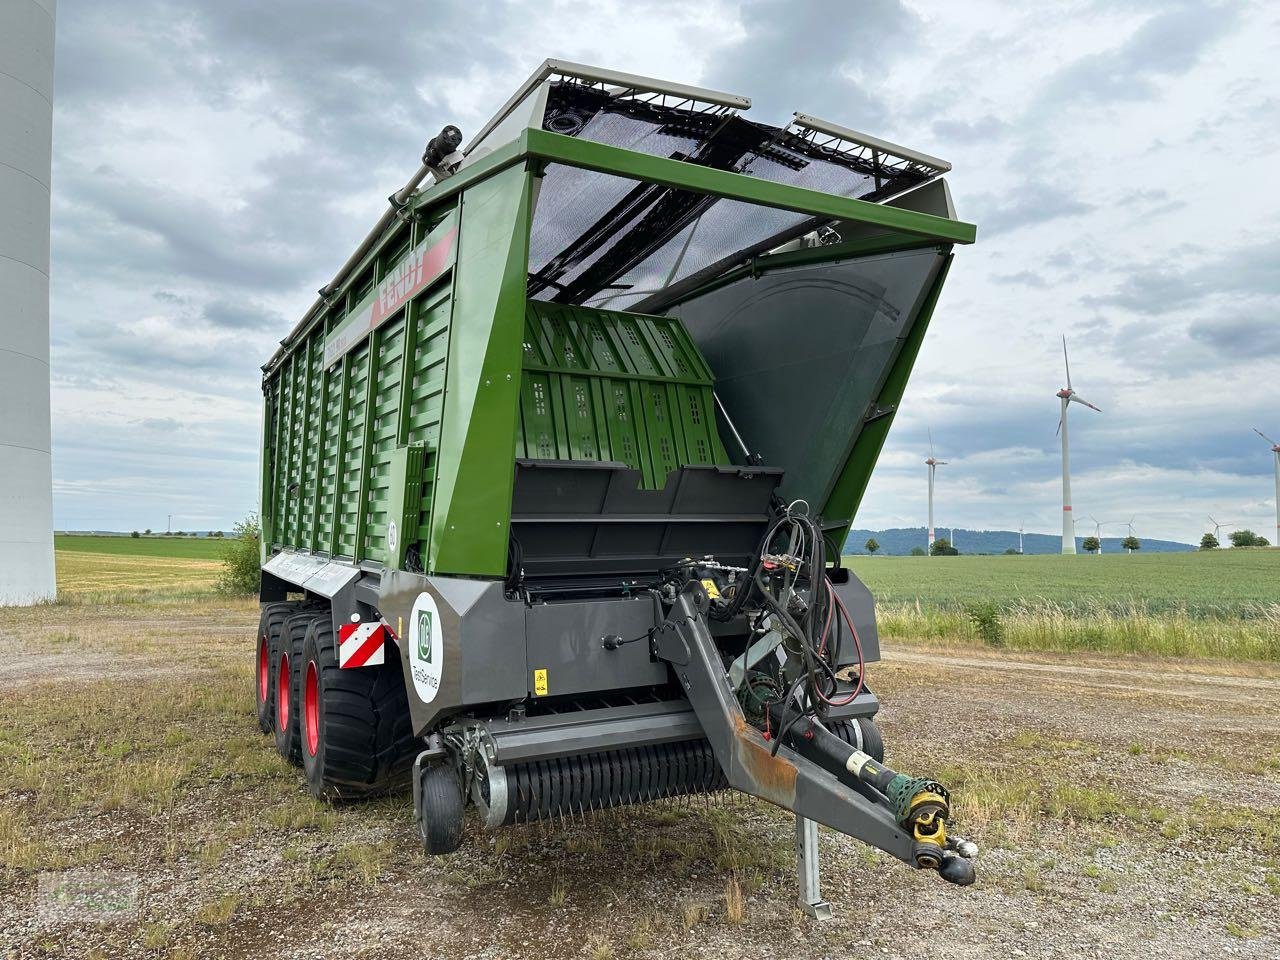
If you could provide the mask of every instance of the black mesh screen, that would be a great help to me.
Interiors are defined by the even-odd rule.
[[[734,263],[738,254],[775,238],[781,241],[807,225],[808,216],[551,163],[542,182],[532,228],[529,293],[532,298],[621,309],[713,265]],[[552,87],[543,126],[548,130],[641,152],[732,171],[835,195],[874,200],[924,181],[928,175],[919,171],[896,170],[821,149],[784,130],[733,116],[628,99],[613,99],[604,91],[564,81]]]

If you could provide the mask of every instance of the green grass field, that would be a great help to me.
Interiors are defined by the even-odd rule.
[[[1187,553],[1078,556],[845,557],[846,562],[881,601],[911,601],[940,607],[987,600],[1002,606],[1028,601],[1047,601],[1065,608],[1127,608],[1137,603],[1151,611],[1184,610],[1203,615],[1247,615],[1257,608],[1280,604],[1280,550],[1226,550]]]
[[[851,567],[877,597],[878,621],[883,635],[898,640],[1033,650],[1086,651],[1179,657],[1210,657],[1234,660],[1280,661],[1280,550],[1225,550],[1213,552],[1145,555],[909,558],[849,558]]]
[[[223,545],[227,542],[225,538],[165,537],[146,537],[132,538],[127,536],[61,535],[55,535],[55,550],[109,554],[113,555],[217,560],[221,558]]]

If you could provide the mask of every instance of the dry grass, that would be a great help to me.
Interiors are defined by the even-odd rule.
[[[222,566],[218,560],[123,555],[57,550],[56,555],[58,604],[69,605],[137,603],[155,598],[194,599],[214,593]]]
[[[1181,606],[1155,611],[1139,600],[1117,605],[1083,601],[1070,608],[1049,600],[1021,600],[1002,606],[983,605],[966,607],[934,606],[916,602],[879,603],[876,614],[881,634],[895,641],[927,641],[934,644],[966,646],[998,646],[1013,650],[1084,652],[1187,658],[1210,658],[1239,661],[1280,661],[1280,604],[1258,604],[1229,617],[1200,617]]]
[[[244,956],[246,931],[273,931],[258,953],[291,943],[299,953],[354,952],[373,935],[387,956],[420,955],[425,930],[449,959],[469,955],[473,929],[513,956],[717,955],[726,939],[778,955],[838,955],[848,951],[848,924],[823,927],[793,916],[792,820],[767,804],[743,799],[618,811],[581,822],[482,834],[471,820],[463,851],[439,861],[422,857],[404,793],[371,803],[333,807],[314,802],[257,729],[252,715],[249,652],[255,606],[201,597],[112,606],[76,605],[5,614],[0,633],[46,635],[56,656],[103,652],[124,671],[162,664],[175,672],[22,683],[0,697],[0,927],[14,918],[36,871],[78,866],[133,871],[175,894],[142,906],[136,924],[68,930],[27,952],[87,956],[96,945],[108,956]],[[1235,881],[1246,907],[1214,921],[1223,937],[1257,940],[1274,932],[1267,906],[1280,896],[1280,815],[1272,786],[1280,758],[1261,708],[1216,701],[1211,712],[1181,714],[1166,738],[1148,717],[1160,704],[1109,693],[1082,694],[1051,673],[969,688],[952,714],[937,712],[958,682],[929,665],[888,662],[876,674],[896,767],[938,776],[953,789],[958,830],[983,845],[979,884],[953,924],[942,909],[935,929],[916,911],[876,913],[876,924],[908,950],[984,928],[1008,932],[1009,915],[1043,903],[1042,930],[1059,910],[1095,925],[1123,924],[1155,882],[1171,909],[1201,911]],[[852,840],[823,835],[825,890],[840,912],[857,913],[859,890],[933,911],[953,893]],[[282,921],[279,903],[341,903],[354,889],[364,905],[358,925],[325,929],[323,941],[306,940],[315,927],[305,916]],[[1256,735],[1223,736],[1235,721],[1256,725]],[[1170,853],[1193,850],[1197,869],[1187,872]],[[1145,859],[1142,873],[1127,866],[1134,854]],[[1187,792],[1155,792],[1169,782]],[[270,900],[261,893],[269,869]]]

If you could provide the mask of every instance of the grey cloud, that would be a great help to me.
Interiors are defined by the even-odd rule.
[[[270,331],[282,330],[286,321],[278,312],[251,302],[241,302],[224,299],[215,299],[204,306],[201,317],[214,327],[233,329],[262,329]]]
[[[134,424],[149,430],[168,431],[176,431],[182,427],[181,421],[170,417],[149,417],[138,419],[133,421]]]
[[[976,209],[975,219],[985,237],[1066,217],[1076,216],[1091,211],[1094,207],[1062,189],[1044,182],[1029,181],[1002,194],[987,194],[971,198],[967,203]]]
[[[1191,339],[1224,357],[1236,360],[1249,360],[1264,356],[1280,356],[1280,327],[1271,311],[1253,316],[1239,316],[1222,319],[1200,319],[1192,322],[1187,329]]]
[[[795,110],[858,128],[871,128],[891,137],[885,105],[873,82],[896,56],[914,45],[921,24],[915,13],[898,0],[868,0],[858,3],[795,2],[780,3],[769,0],[755,0],[742,5],[739,15],[746,34],[742,40],[726,45],[713,57],[705,73],[706,85],[752,97],[751,115],[765,122],[784,123]]]
[[[1159,94],[1162,80],[1183,74],[1196,64],[1205,50],[1226,33],[1237,19],[1238,4],[1206,4],[1185,2],[1161,10],[1142,23],[1129,37],[1112,49],[1082,57],[1064,66],[1047,80],[1041,90],[1039,98],[1042,107],[1060,107],[1078,104],[1095,107],[1118,101],[1149,99]]]
[[[1270,299],[1280,296],[1280,240],[1271,240],[1257,244],[1250,244],[1184,267],[1173,264],[1149,263],[1135,267],[1111,293],[1082,297],[1087,305],[1098,307],[1116,306],[1138,313],[1157,314],[1205,303],[1211,299],[1260,297]]]
[[[987,114],[973,121],[950,119],[935,120],[932,125],[932,132],[941,141],[965,144],[991,142],[1005,135],[1010,130],[1010,124],[991,114]]]
[[[1048,287],[1049,283],[1042,275],[1029,270],[1023,270],[1010,274],[997,274],[991,276],[991,280],[997,283],[1027,286],[1042,289]]]

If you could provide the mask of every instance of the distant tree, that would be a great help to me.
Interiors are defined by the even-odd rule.
[[[1086,552],[1091,554],[1099,551],[1100,547],[1100,539],[1094,536],[1089,536],[1084,538],[1081,545]]]
[[[1199,550],[1211,550],[1220,548],[1220,544],[1216,537],[1211,533],[1205,533],[1200,541]]]
[[[224,532],[219,530],[212,532],[211,536],[217,538],[224,538]]]
[[[927,555],[925,549],[918,546],[913,546],[910,551],[910,556],[922,557]]]
[[[152,535],[152,530],[148,527],[144,532],[144,536],[148,536]]]
[[[1020,551],[1013,547],[1009,547],[1004,551],[1004,555],[1009,556],[1020,555]]]
[[[950,541],[946,538],[936,538],[930,548],[931,554],[935,556],[954,556],[959,554],[958,550],[952,546]]]
[[[1141,549],[1141,542],[1136,536],[1126,536],[1121,542],[1121,547],[1129,552],[1137,551]]]
[[[869,554],[873,554],[880,549],[880,545],[876,539],[873,536],[872,538],[868,538],[864,545],[864,547]]]
[[[180,530],[173,533],[174,536],[179,537],[183,537],[187,534]]]
[[[140,538],[140,533],[135,530],[130,533],[130,538]]]
[[[1229,538],[1233,546],[1238,548],[1268,546],[1269,542],[1264,538],[1255,533],[1252,530],[1244,529],[1232,532]]]

